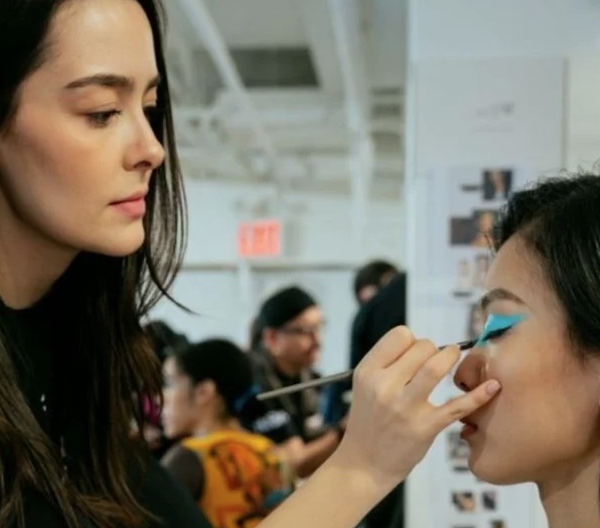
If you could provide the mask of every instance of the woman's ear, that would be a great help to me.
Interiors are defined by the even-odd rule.
[[[263,329],[262,337],[263,343],[267,349],[273,353],[277,349],[276,345],[277,337],[277,330],[271,327],[267,327]]]
[[[210,380],[205,380],[195,385],[193,389],[193,397],[194,403],[203,404],[215,397],[217,390],[214,381]]]

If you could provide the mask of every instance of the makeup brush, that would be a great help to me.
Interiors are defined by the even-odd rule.
[[[353,375],[354,370],[352,369],[340,373],[293,385],[261,393],[256,396],[257,400],[262,401],[304,390],[309,388],[313,388],[348,379]],[[495,337],[499,336],[510,328],[512,324],[510,326],[483,333],[481,337],[474,339],[457,343],[457,345],[461,351],[472,349],[478,342],[483,342]],[[451,345],[445,345],[437,349],[440,351]]]

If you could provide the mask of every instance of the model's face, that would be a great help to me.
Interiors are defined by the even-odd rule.
[[[473,388],[487,378],[498,379],[503,385],[499,397],[466,419],[477,426],[477,431],[466,438],[471,447],[470,466],[476,477],[492,483],[507,484],[531,481],[542,482],[554,479],[567,479],[577,467],[597,458],[599,445],[599,424],[600,380],[598,365],[592,362],[584,366],[576,359],[572,345],[568,338],[565,315],[540,266],[520,239],[513,237],[501,248],[491,266],[485,282],[489,303],[484,303],[484,317],[494,313],[504,315],[527,314],[527,318],[500,337],[491,341],[485,346],[474,349],[459,367],[456,376],[456,384],[463,388]]]
[[[16,235],[26,232],[64,248],[121,256],[135,252],[144,240],[144,229],[142,223],[145,207],[144,196],[153,170],[163,163],[164,150],[153,134],[148,117],[157,100],[157,68],[150,25],[141,7],[132,0],[98,0],[91,2],[69,2],[60,9],[52,22],[48,39],[47,60],[23,82],[20,88],[16,114],[0,134],[0,222],[14,226]]]

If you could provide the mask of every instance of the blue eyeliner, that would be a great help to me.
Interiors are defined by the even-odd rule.
[[[487,319],[482,333],[474,346],[482,346],[487,343],[491,336],[508,330],[521,322],[529,316],[526,314],[504,315],[498,314],[490,314]]]

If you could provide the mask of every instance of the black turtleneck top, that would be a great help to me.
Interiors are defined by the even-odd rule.
[[[52,312],[44,300],[31,309],[15,310],[8,307],[0,300],[0,328],[17,374],[19,383],[34,415],[44,430],[60,449],[61,436],[65,438],[67,461],[77,459],[85,432],[82,428],[86,418],[71,412],[77,407],[61,405],[59,387],[77,373],[61,360],[61,349],[53,330]],[[147,469],[142,478],[131,477],[138,484],[133,488],[142,505],[160,519],[162,523],[150,522],[147,528],[211,528],[187,492],[153,459],[149,456]],[[67,528],[66,523],[57,510],[39,494],[32,492],[25,496],[25,528]],[[81,528],[95,528],[91,521],[83,519]]]

